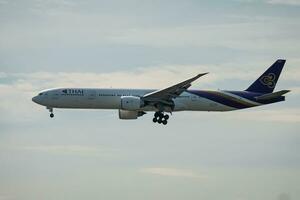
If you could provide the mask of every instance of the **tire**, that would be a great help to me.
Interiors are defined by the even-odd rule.
[[[157,122],[157,118],[155,116],[153,119],[154,124],[155,123]]]
[[[162,121],[163,125],[165,125],[169,122],[166,120],[164,120]]]
[[[51,112],[50,117],[53,118],[54,116],[53,112],[52,114]]]
[[[165,114],[167,115],[164,115],[164,119],[167,120],[169,119],[169,115]]]
[[[160,119],[161,118],[165,117],[164,116],[164,115],[161,111],[159,114]]]

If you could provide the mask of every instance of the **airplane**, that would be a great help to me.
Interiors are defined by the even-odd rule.
[[[154,112],[153,122],[165,125],[168,123],[169,115],[166,113],[171,113],[179,111],[230,111],[265,105],[285,101],[285,95],[291,90],[284,90],[273,92],[281,72],[286,60],[278,59],[255,81],[244,91],[237,91],[221,90],[215,91],[188,89],[195,80],[207,74],[208,73],[202,73],[184,81],[163,89],[156,90],[152,89],[111,89],[89,88],[63,88],[49,89],[42,91],[36,96],[32,98],[32,101],[46,107],[50,112],[50,117],[54,118],[53,109],[56,108],[85,109],[118,109],[119,119],[136,119],[142,116],[148,112]]]

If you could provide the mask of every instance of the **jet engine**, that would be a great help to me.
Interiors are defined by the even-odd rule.
[[[141,116],[145,114],[147,114],[143,111],[132,111],[119,109],[119,119],[136,119]]]
[[[121,109],[125,110],[134,111],[139,109],[144,106],[144,102],[143,101],[140,97],[132,96],[122,96],[121,99]]]

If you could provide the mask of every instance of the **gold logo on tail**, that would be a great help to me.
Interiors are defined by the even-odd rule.
[[[270,88],[274,88],[276,84],[275,82],[276,76],[274,73],[268,73],[270,74],[261,77],[260,82],[264,85],[265,85]]]

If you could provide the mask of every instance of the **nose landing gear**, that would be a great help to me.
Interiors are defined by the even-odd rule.
[[[47,110],[48,109],[50,113],[50,117],[53,118],[54,117],[53,108],[48,108],[47,106]]]
[[[166,125],[168,122],[167,120],[169,119],[169,115],[168,114],[164,114],[161,112],[155,112],[153,120],[154,123],[156,123],[156,122],[160,124]]]

